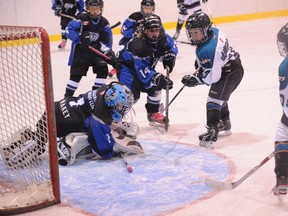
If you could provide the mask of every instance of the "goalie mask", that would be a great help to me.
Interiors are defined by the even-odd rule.
[[[143,17],[148,16],[154,13],[155,9],[155,4],[154,0],[142,0],[141,5],[141,13],[145,16]]]
[[[155,42],[159,41],[162,36],[163,32],[162,31],[162,23],[160,17],[154,14],[153,14],[148,17],[144,18],[143,25],[143,34],[146,39],[151,42]]]
[[[132,107],[134,100],[132,92],[124,85],[117,82],[112,82],[107,89],[104,96],[105,103],[109,106],[112,112],[112,118],[117,124],[122,119],[124,115],[128,113]]]
[[[288,56],[288,22],[286,25],[281,28],[277,35],[277,44],[280,55],[284,57]]]
[[[90,18],[95,19],[96,19],[100,16],[101,16],[103,11],[104,3],[102,0],[88,0],[85,2],[86,8],[87,12],[88,11]]]
[[[195,13],[188,17],[188,18],[186,21],[186,31],[187,37],[191,44],[194,45],[198,45],[202,44],[208,40],[212,35],[211,28],[212,24],[208,15],[202,12],[198,13]]]

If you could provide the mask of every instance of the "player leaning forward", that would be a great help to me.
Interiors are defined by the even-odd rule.
[[[243,78],[244,70],[242,66],[239,54],[233,50],[223,32],[218,29],[211,26],[212,24],[208,15],[202,12],[190,15],[186,22],[186,30],[187,36],[192,45],[196,47],[196,59],[195,66],[198,70],[196,74],[190,75],[185,75],[182,79],[182,83],[187,86],[192,87],[204,84],[210,86],[206,107],[207,114],[206,118],[207,132],[199,135],[200,145],[205,147],[212,148],[218,137],[218,132],[225,131],[226,135],[230,135],[231,124],[230,121],[230,114],[228,106],[228,101],[232,93],[237,87]]]
[[[113,82],[108,85],[104,85],[97,90],[92,90],[77,97],[69,97],[61,100],[55,103],[56,124],[57,130],[57,137],[62,138],[62,142],[58,142],[58,147],[59,161],[60,165],[71,165],[78,156],[84,153],[95,159],[109,159],[113,157],[115,153],[119,152],[136,154],[144,152],[141,146],[136,140],[137,133],[130,137],[131,134],[127,134],[121,122],[124,115],[128,113],[132,106],[133,102],[133,95],[129,89],[123,84],[117,82]],[[30,165],[34,164],[38,157],[45,152],[47,140],[46,125],[46,113],[42,117],[37,123],[35,132],[27,129],[22,133],[20,138],[10,144],[9,148],[4,149],[6,164],[10,167],[23,167],[25,163]],[[34,158],[26,157],[29,155]],[[30,140],[36,140],[33,142]]]

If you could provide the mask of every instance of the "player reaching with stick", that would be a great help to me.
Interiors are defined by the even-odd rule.
[[[54,13],[55,15],[60,17],[61,33],[62,42],[58,45],[59,50],[60,49],[64,49],[66,45],[67,41],[67,38],[65,32],[66,27],[71,20],[71,18],[75,17],[80,14],[84,12],[84,1],[82,0],[53,0],[52,3],[52,10],[54,10]]]
[[[200,146],[212,148],[218,137],[218,133],[223,131],[226,135],[230,135],[231,131],[230,112],[228,106],[228,101],[230,96],[240,83],[243,77],[244,71],[241,62],[239,53],[235,51],[229,44],[227,39],[222,31],[211,26],[212,24],[208,15],[202,12],[190,15],[186,21],[186,31],[188,39],[194,47],[196,45],[196,59],[195,66],[198,71],[198,73],[191,75],[185,75],[182,79],[183,84],[189,87],[193,87],[204,84],[210,86],[210,90],[208,95],[206,107],[207,115],[206,117],[207,131],[199,136]]]
[[[140,35],[132,39],[126,44],[125,48],[120,51],[118,60],[122,63],[122,67],[117,75],[120,82],[122,82],[133,92],[135,103],[139,100],[141,92],[147,93],[147,102],[145,106],[146,108],[148,121],[150,122],[150,125],[157,124],[164,125],[167,120],[163,114],[159,113],[159,105],[160,105],[162,89],[166,89],[167,84],[171,90],[173,86],[173,82],[161,73],[157,72],[155,68],[158,61],[162,60],[164,68],[168,68],[170,74],[173,70],[178,49],[172,38],[164,32],[161,20],[159,16],[154,14],[144,18],[142,31]]]
[[[77,88],[82,77],[87,75],[87,72],[90,66],[92,66],[93,72],[96,76],[92,89],[96,89],[105,84],[108,73],[108,68],[107,63],[115,66],[115,55],[112,49],[113,40],[111,28],[107,19],[102,15],[104,4],[102,0],[91,0],[87,2],[87,6],[89,9],[87,13],[83,13],[77,20],[73,20],[66,26],[66,36],[73,41],[72,42],[71,51],[68,64],[70,66],[70,77],[65,90],[65,97],[73,96]],[[89,47],[94,48],[108,56],[110,60],[108,60],[90,50]]]

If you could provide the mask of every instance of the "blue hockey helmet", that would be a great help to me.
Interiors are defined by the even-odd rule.
[[[192,45],[199,45],[205,42],[212,36],[211,29],[212,24],[208,15],[203,12],[199,12],[197,13],[190,15],[186,21],[186,32],[188,40],[190,41]]]
[[[107,89],[104,96],[105,103],[109,106],[112,112],[112,118],[117,124],[123,117],[123,116],[129,112],[134,102],[134,98],[132,93],[125,85],[118,82],[112,82]]]
[[[280,30],[277,35],[277,44],[280,55],[284,57],[288,56],[288,22],[287,24],[283,26]]]

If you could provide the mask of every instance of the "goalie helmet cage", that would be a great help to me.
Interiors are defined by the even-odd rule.
[[[7,215],[26,212],[38,209],[55,204],[60,203],[59,177],[56,138],[55,113],[53,93],[50,50],[49,38],[46,30],[40,27],[8,26],[0,26],[0,133],[0,215]],[[24,131],[29,131],[37,134],[36,124],[43,115],[45,117],[41,128],[42,132],[46,134],[46,142],[34,138],[34,147],[40,142],[43,150],[41,153],[28,150],[32,140],[23,140]],[[16,163],[8,163],[9,159],[11,161],[19,161]],[[21,140],[21,145],[14,145]],[[25,146],[28,146],[25,152]]]

